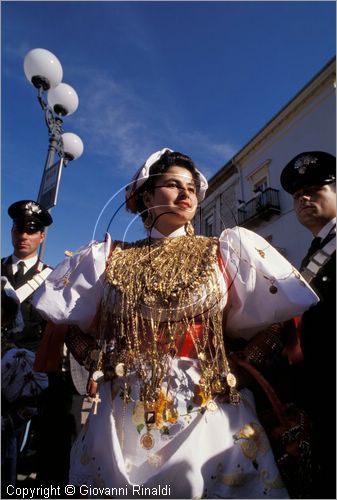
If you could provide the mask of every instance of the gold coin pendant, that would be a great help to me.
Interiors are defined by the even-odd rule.
[[[226,378],[228,386],[233,388],[234,387],[236,386],[237,380],[236,382],[236,378],[232,373],[228,373],[227,377]]]
[[[210,400],[208,401],[206,406],[208,411],[214,412],[218,410],[218,406],[216,402],[214,400]]]
[[[149,450],[153,448],[154,444],[154,439],[152,435],[148,432],[142,436],[140,440],[141,445],[144,449]]]

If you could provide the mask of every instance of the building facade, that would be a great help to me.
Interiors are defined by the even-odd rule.
[[[321,150],[336,155],[336,62],[334,58],[277,114],[228,162],[209,180],[209,188],[205,199],[201,205],[195,219],[196,230],[201,234],[218,236],[223,229],[238,225],[251,229],[265,238],[284,255],[289,261],[298,266],[312,239],[310,232],[297,221],[293,208],[293,198],[282,189],[280,182],[281,171],[291,158],[304,151]]]

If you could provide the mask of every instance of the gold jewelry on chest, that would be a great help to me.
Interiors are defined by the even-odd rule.
[[[183,345],[188,334],[192,342],[200,369],[199,385],[204,394],[208,411],[217,411],[216,397],[226,392],[232,404],[238,404],[240,400],[234,375],[230,371],[225,349],[222,327],[222,299],[227,290],[221,287],[217,263],[218,255],[218,239],[198,236],[184,236],[153,241],[144,240],[131,245],[118,245],[109,259],[106,272],[107,283],[102,304],[102,320],[100,326],[100,338],[106,349],[106,362],[105,377],[109,373],[124,380],[123,402],[125,407],[130,400],[131,389],[127,377],[136,372],[139,382],[139,398],[144,403],[145,420],[148,431],[141,444],[146,450],[153,446],[153,437],[150,433],[158,407],[162,384],[166,383],[168,392],[170,383],[170,368],[173,358],[179,355],[179,346]]]
[[[192,299],[202,286],[210,283],[210,279],[213,274],[217,256],[218,242],[216,238],[182,236],[153,241],[149,244],[148,239],[138,242],[126,249],[116,248],[108,262],[107,271],[107,281],[115,289],[125,296],[128,301],[133,300],[147,306],[160,305],[164,307],[182,305]]]

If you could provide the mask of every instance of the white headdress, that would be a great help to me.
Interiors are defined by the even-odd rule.
[[[133,177],[130,183],[126,189],[126,205],[129,211],[135,213],[137,212],[135,196],[136,191],[146,182],[150,175],[150,170],[151,166],[159,160],[163,156],[165,152],[173,152],[173,150],[168,148],[163,149],[155,152],[149,156],[145,163],[141,166]],[[206,191],[208,187],[207,181],[204,175],[196,168],[196,172],[198,173],[200,181],[200,187],[197,196],[198,202],[200,202],[204,199]]]

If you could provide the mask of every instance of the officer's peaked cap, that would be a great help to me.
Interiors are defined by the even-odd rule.
[[[296,155],[284,168],[281,174],[280,181],[283,189],[293,195],[297,190],[308,186],[329,184],[336,181],[336,160],[335,156],[329,153],[320,151],[307,151]]]
[[[50,214],[42,205],[35,201],[31,200],[22,200],[14,203],[8,208],[8,213],[15,223],[25,223],[30,222],[35,223],[37,228],[43,228],[52,224],[53,220]]]

